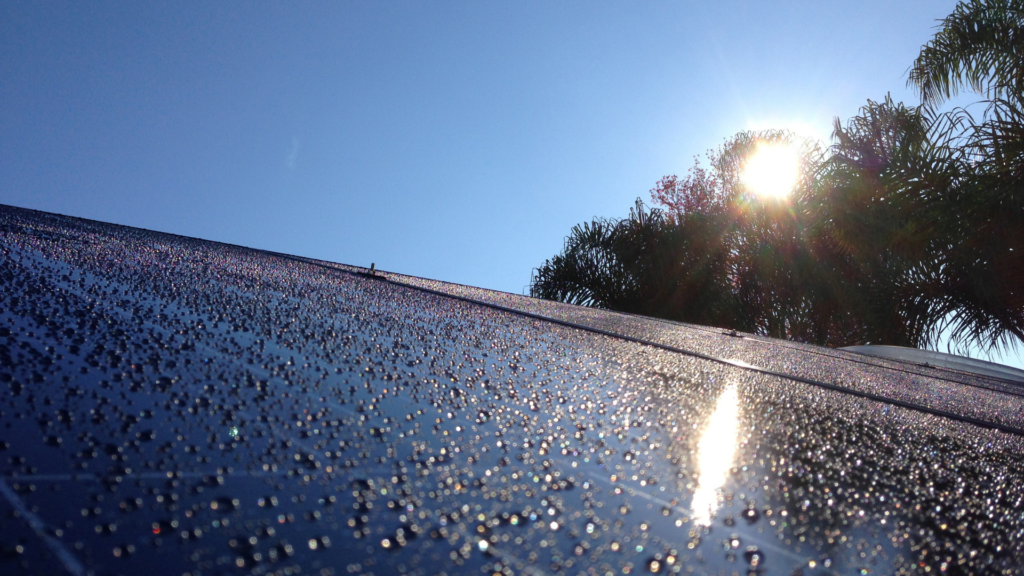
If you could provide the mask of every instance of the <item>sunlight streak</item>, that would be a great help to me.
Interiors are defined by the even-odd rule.
[[[698,487],[694,494],[691,507],[694,521],[697,525],[708,526],[719,506],[719,492],[727,480],[737,447],[738,433],[738,394],[735,384],[729,384],[719,397],[714,411],[698,445],[698,468],[699,474]]]

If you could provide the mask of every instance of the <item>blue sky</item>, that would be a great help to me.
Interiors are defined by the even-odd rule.
[[[0,9],[0,202],[15,205],[354,264],[521,293],[533,268],[558,251],[571,226],[595,216],[620,216],[664,174],[685,173],[693,158],[742,129],[788,128],[825,140],[834,117],[847,118],[869,99],[916,100],[905,86],[907,69],[938,20],[956,6],[952,0],[832,2],[346,2],[6,2]]]

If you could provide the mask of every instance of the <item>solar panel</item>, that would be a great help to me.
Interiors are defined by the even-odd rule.
[[[583,574],[682,573],[688,574],[1015,573],[1023,563],[1021,399],[995,380],[950,373],[802,345],[578,307],[415,278],[50,214],[2,207],[0,222],[0,574]]]

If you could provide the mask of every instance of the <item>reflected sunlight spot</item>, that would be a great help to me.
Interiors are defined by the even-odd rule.
[[[780,198],[784,197],[792,191],[798,179],[800,164],[799,154],[792,146],[784,144],[762,144],[747,162],[742,175],[742,182],[755,193],[759,195]]]
[[[734,460],[738,436],[738,394],[735,384],[729,384],[719,398],[708,425],[698,445],[698,470],[699,474],[698,487],[694,494],[691,505],[694,522],[699,525],[708,526],[719,505],[718,492],[725,483]]]

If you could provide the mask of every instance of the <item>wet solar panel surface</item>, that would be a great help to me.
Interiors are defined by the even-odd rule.
[[[767,339],[588,309],[387,273],[371,277],[363,269],[0,206],[0,574],[631,574],[1018,574],[1024,561],[1022,436],[1021,391],[1007,382]]]
[[[1007,395],[1024,399],[1024,388],[1018,382],[919,364],[867,357],[849,352],[769,339],[760,336],[617,313],[391,273],[384,273],[389,279],[439,292],[489,303],[551,319],[566,322],[670,347],[731,360],[792,376],[811,379],[846,389],[853,393],[869,394],[967,418],[975,419],[1024,432],[1024,402],[1007,401]]]

